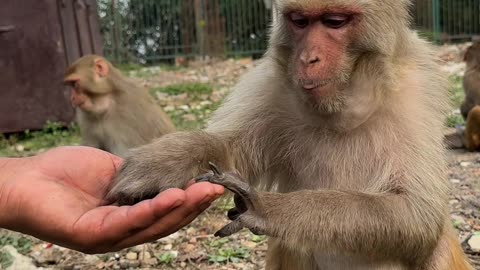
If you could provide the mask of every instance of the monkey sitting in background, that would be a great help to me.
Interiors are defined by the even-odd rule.
[[[464,58],[465,63],[466,61],[466,69],[463,80],[463,87],[465,94],[465,99],[462,104],[460,109],[462,116],[466,121],[469,111],[475,106],[480,105],[480,42],[478,41],[470,46],[465,53]]]
[[[71,104],[76,107],[77,121],[80,127],[83,145],[94,147],[122,156],[130,148],[144,145],[165,134],[174,132],[175,128],[168,116],[154,101],[145,88],[137,86],[122,75],[120,71],[104,58],[96,55],[88,55],[77,60],[67,69],[64,78],[64,83],[72,87],[71,96]]]
[[[474,151],[479,150],[480,146],[480,106],[477,105],[470,110],[468,114],[465,129],[465,147],[470,151]]]
[[[478,150],[480,142],[473,138],[478,137],[480,130],[480,116],[476,115],[480,113],[478,109],[471,109],[479,105],[480,105],[480,42],[476,41],[467,50],[464,55],[464,60],[466,63],[466,69],[463,80],[463,87],[465,95],[465,99],[460,108],[461,114],[466,123],[465,126],[465,130],[461,129],[457,129],[457,132],[446,135],[445,140],[446,146],[452,149],[466,148],[470,151]]]

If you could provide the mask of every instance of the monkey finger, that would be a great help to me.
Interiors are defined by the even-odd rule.
[[[256,209],[256,205],[259,203],[258,192],[247,183],[241,180],[239,176],[235,174],[226,174],[225,177],[221,183],[216,183],[223,186],[234,193],[235,193],[234,199],[237,206],[243,210],[250,209],[254,211]]]
[[[239,209],[235,207],[235,208],[230,209],[227,213],[228,218],[231,220],[235,220],[243,213],[242,211],[241,213]]]
[[[201,182],[210,182],[210,180],[214,175],[212,171],[208,172],[210,173],[203,174],[198,176],[194,178],[194,181],[198,183]]]
[[[222,237],[226,237],[238,232],[245,227],[243,225],[241,222],[237,221],[234,221],[226,225],[221,229],[214,234],[214,236],[224,238]]]

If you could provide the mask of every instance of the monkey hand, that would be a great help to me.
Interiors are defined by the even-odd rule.
[[[211,172],[199,176],[195,178],[196,182],[209,182],[215,184],[221,185],[234,193],[234,197],[235,207],[228,211],[228,216],[231,222],[215,233],[215,236],[224,237],[229,236],[239,231],[244,228],[248,228],[253,233],[257,235],[268,235],[272,236],[267,227],[268,223],[264,214],[263,207],[261,201],[261,194],[243,180],[241,176],[236,173],[223,173],[212,163],[210,163]]]

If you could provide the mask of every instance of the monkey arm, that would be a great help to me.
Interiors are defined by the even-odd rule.
[[[378,254],[390,259],[407,259],[412,262],[412,258],[422,259],[428,254],[419,254],[419,251],[431,251],[436,244],[444,226],[445,213],[438,209],[445,209],[432,204],[436,199],[416,197],[413,193],[406,191],[399,194],[395,193],[368,194],[360,192],[332,190],[306,190],[288,193],[256,192],[237,175],[226,173],[227,174],[209,176],[208,181],[214,183],[223,185],[236,194],[236,207],[229,212],[229,217],[234,221],[217,232],[217,236],[226,236],[234,233],[245,227],[258,234],[264,234],[278,238],[287,243],[288,246],[302,247],[306,249],[323,250],[327,252],[334,250],[361,253],[367,256]]]
[[[117,202],[121,204],[132,204],[140,200],[147,199],[156,196],[158,193],[170,188],[185,188],[188,182],[196,176],[208,170],[208,161],[213,161],[218,163],[219,167],[225,170],[233,170],[233,163],[225,138],[212,133],[197,131],[199,132],[183,132],[171,133],[161,137],[152,143],[131,150],[127,152],[123,165],[112,183],[111,189],[107,195],[108,202]]]

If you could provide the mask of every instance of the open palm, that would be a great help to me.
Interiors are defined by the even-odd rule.
[[[208,207],[210,203],[223,193],[223,187],[207,183],[195,184],[185,190],[170,189],[150,200],[146,200],[132,206],[103,206],[103,199],[112,178],[122,161],[120,158],[96,149],[85,147],[61,147],[31,158],[17,160],[14,172],[4,181],[0,190],[0,202],[7,207],[4,227],[32,235],[51,242],[88,253],[100,253],[113,251],[160,238],[169,235],[189,223]]]

